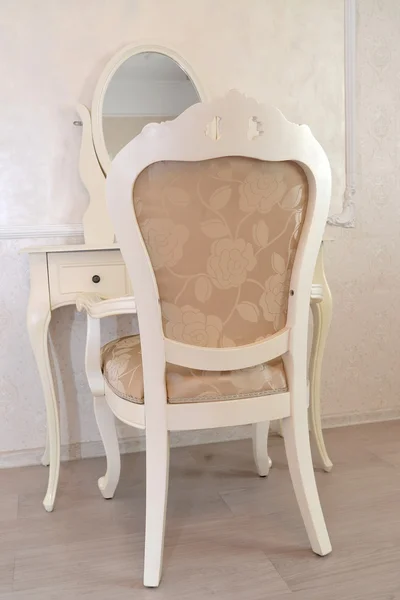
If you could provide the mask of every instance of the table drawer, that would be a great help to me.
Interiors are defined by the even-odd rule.
[[[117,297],[132,293],[125,265],[119,250],[108,250],[104,251],[91,251],[48,254],[48,265],[51,307],[72,303],[78,293],[96,293],[109,297]]]

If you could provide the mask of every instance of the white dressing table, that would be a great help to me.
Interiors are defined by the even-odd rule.
[[[206,95],[195,75],[183,59],[167,49],[157,46],[130,46],[119,53],[107,64],[96,87],[91,113],[83,104],[78,107],[83,127],[80,160],[80,174],[90,196],[90,203],[83,220],[85,244],[33,247],[23,250],[29,254],[30,274],[30,295],[27,314],[27,324],[32,347],[38,368],[46,404],[47,424],[46,448],[41,462],[49,467],[49,482],[43,505],[48,512],[53,510],[58,483],[60,463],[60,431],[58,406],[48,347],[48,330],[53,311],[62,306],[75,305],[78,294],[93,293],[106,297],[129,296],[133,294],[122,257],[117,244],[107,215],[105,201],[105,177],[110,161],[103,130],[103,120],[106,95],[111,79],[124,62],[140,55],[160,54],[172,62],[184,75],[174,80],[174,88],[178,85],[191,86],[197,95],[194,99],[186,89],[187,106],[179,105],[176,115],[199,98],[205,99]],[[332,465],[325,448],[321,426],[320,401],[320,388],[323,354],[332,314],[331,294],[325,276],[321,248],[311,293],[311,305],[314,323],[310,370],[310,425],[324,470],[329,471]],[[145,120],[165,120],[174,116],[170,103],[166,113],[151,114],[135,116],[134,127],[143,126]],[[168,73],[167,94],[172,93],[170,84],[173,71],[169,68]],[[113,141],[124,145],[128,140]],[[131,65],[130,75],[136,70]]]

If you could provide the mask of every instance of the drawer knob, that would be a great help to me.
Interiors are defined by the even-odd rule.
[[[96,284],[100,282],[101,279],[99,275],[94,275],[92,278],[92,282]]]

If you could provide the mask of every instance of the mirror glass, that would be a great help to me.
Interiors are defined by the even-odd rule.
[[[107,151],[111,159],[134,137],[139,133],[146,124],[165,121],[173,119],[191,105],[201,100],[198,92],[192,81],[183,69],[171,58],[163,54],[155,52],[143,52],[130,57],[118,69],[113,76],[106,90],[103,105],[102,121],[104,138]]]

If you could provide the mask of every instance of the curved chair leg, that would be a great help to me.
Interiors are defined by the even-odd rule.
[[[321,375],[324,351],[332,317],[332,299],[330,290],[325,275],[323,263],[323,248],[321,247],[315,271],[314,279],[314,283],[321,286],[322,295],[318,297],[312,297],[311,302],[311,308],[313,319],[313,335],[309,369],[310,389],[310,405],[309,409],[310,427],[318,452],[322,462],[323,469],[327,472],[331,471],[333,466],[326,449],[323,434],[321,420]]]
[[[94,397],[94,409],[96,420],[105,451],[107,462],[107,470],[105,476],[99,478],[98,483],[99,488],[104,498],[109,499],[113,498],[117,486],[119,481],[120,473],[120,455],[118,439],[114,415],[107,403],[105,396]]]
[[[154,432],[149,426],[146,430],[146,522],[145,545],[144,578],[144,586],[149,587],[158,587],[161,578],[163,557],[165,524],[168,490],[169,468],[169,432],[158,427]]]
[[[253,454],[258,474],[262,477],[268,476],[271,465],[272,467],[272,462],[268,454],[268,445],[269,421],[253,424],[252,428],[252,432]]]
[[[289,469],[296,497],[312,549],[315,553],[322,556],[330,553],[332,549],[320,502],[314,474],[311,454],[306,404],[305,400],[302,406],[298,406],[292,416],[283,420],[283,433]],[[296,398],[292,405],[295,406],[298,395],[296,392]],[[304,394],[306,394],[306,386],[304,386]]]

